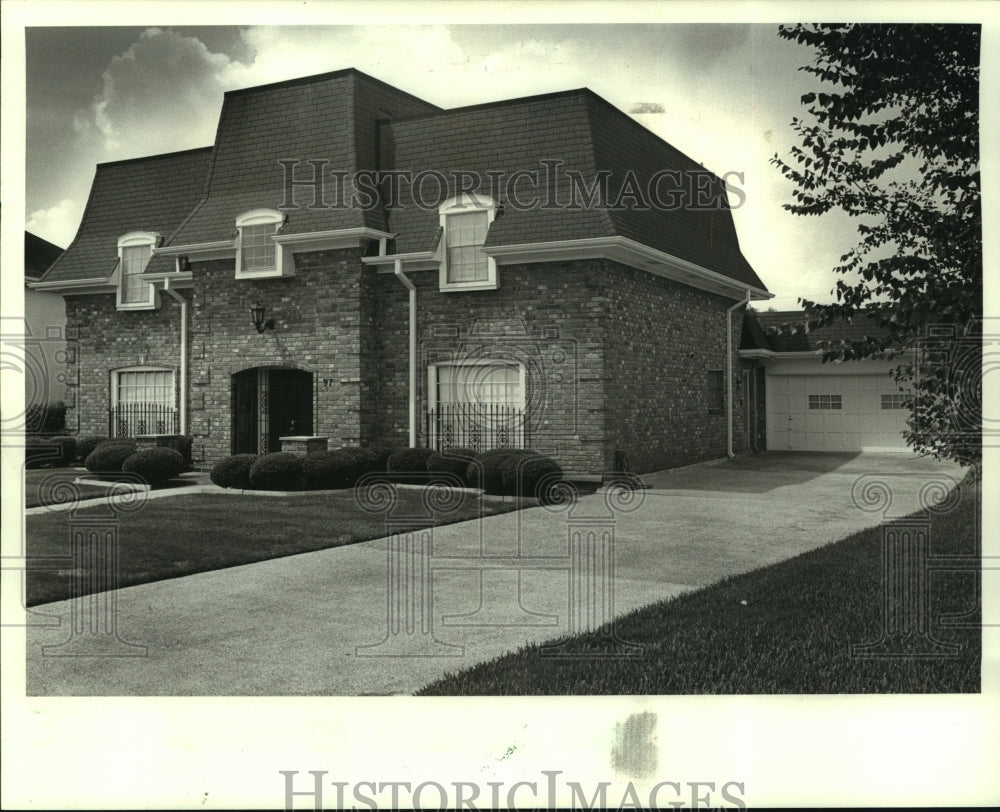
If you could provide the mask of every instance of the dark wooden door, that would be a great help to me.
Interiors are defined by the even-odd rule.
[[[254,454],[258,453],[258,440],[257,436],[258,420],[258,368],[243,371],[232,376],[232,453],[237,454],[249,453]]]
[[[280,436],[312,435],[313,431],[313,374],[301,370],[274,368],[268,370],[269,412],[268,432],[269,446],[272,451],[280,450]]]

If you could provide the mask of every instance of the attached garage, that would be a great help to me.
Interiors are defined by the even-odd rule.
[[[869,360],[822,363],[818,341],[857,338],[876,329],[871,324],[851,325],[792,335],[773,335],[767,328],[803,317],[801,313],[774,312],[753,314],[749,330],[745,324],[740,354],[746,363],[752,361],[764,367],[765,383],[766,447],[771,451],[908,451],[903,435],[909,411],[902,406],[905,396],[890,373],[901,361]]]
[[[887,370],[825,374],[824,365],[814,358],[809,365],[820,368],[814,373],[790,372],[768,368],[766,379],[768,409],[767,414],[767,447],[772,450],[845,451],[907,449],[903,437],[908,411],[901,407],[902,395]],[[844,362],[848,365],[863,366],[867,362]]]

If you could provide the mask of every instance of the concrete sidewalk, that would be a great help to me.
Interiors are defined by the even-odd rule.
[[[932,480],[952,487],[965,473],[956,466],[903,454],[877,455],[764,454],[642,477],[650,487],[628,499],[602,493],[581,498],[570,510],[535,508],[437,528],[423,557],[419,541],[389,556],[390,543],[385,539],[122,589],[104,596],[42,605],[31,611],[60,625],[28,629],[27,688],[29,695],[350,695],[411,693],[444,674],[496,656],[529,642],[555,639],[606,612],[618,614],[832,542],[883,520],[876,500],[880,488],[892,491],[891,516],[917,510],[921,489]],[[72,613],[87,623],[113,599],[119,640],[144,649],[123,647],[106,634],[70,634]],[[601,553],[613,551],[613,607],[600,579],[612,572]],[[75,651],[92,655],[96,647],[113,656],[59,656]]]

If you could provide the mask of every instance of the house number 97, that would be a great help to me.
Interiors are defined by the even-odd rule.
[[[324,388],[328,388],[335,385],[335,379],[327,378],[323,378],[323,384]]]

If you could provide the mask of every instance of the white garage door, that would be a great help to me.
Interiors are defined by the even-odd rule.
[[[901,396],[895,382],[887,375],[841,375],[776,375],[768,377],[768,445],[771,450],[850,451],[882,449],[907,449],[902,435],[908,410],[901,408]]]

